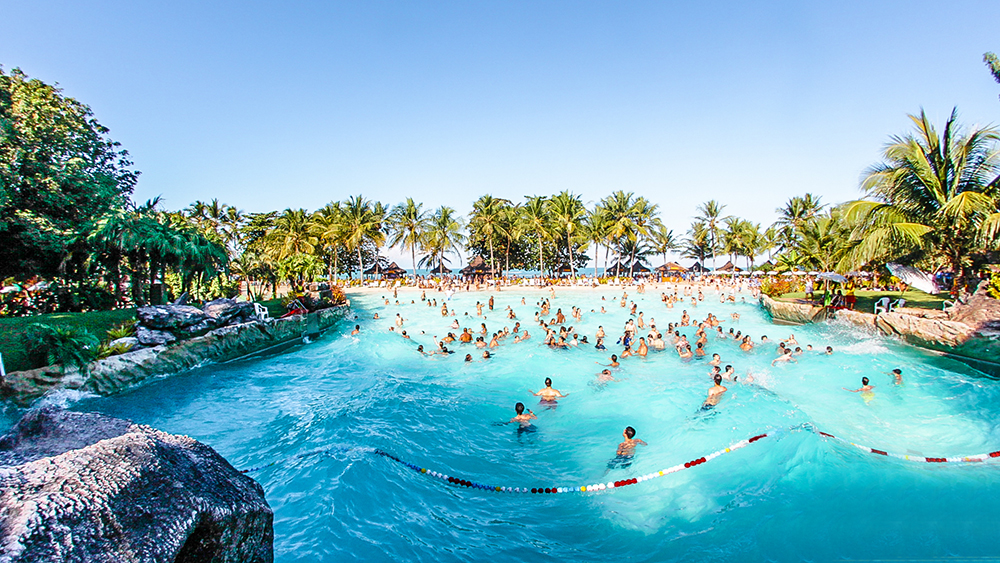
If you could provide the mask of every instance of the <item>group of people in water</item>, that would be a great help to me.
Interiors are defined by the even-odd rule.
[[[610,355],[610,363],[604,364],[593,383],[600,386],[617,381],[612,370],[621,368],[621,360],[636,356],[644,358],[671,348],[682,362],[709,357],[709,349],[724,341],[734,342],[743,353],[774,344],[766,335],[757,340],[734,327],[724,330],[721,319],[709,312],[702,321],[693,320],[687,309],[683,309],[678,321],[667,323],[665,334],[659,330],[655,318],[647,320],[635,301],[629,301],[627,291],[617,301],[618,308],[627,310],[629,316],[612,346],[619,346],[622,352]],[[447,300],[442,300],[440,310],[443,318],[453,317],[449,332],[440,340],[434,335],[434,346],[428,350],[421,343],[416,350],[425,356],[452,355],[461,344],[476,347],[475,355],[486,361],[494,357],[495,349],[512,340],[516,345],[532,338],[527,329],[522,327],[513,306],[504,307],[502,315],[514,325],[491,332],[485,323],[471,320],[481,318],[485,321],[489,313],[494,311],[495,302],[492,294],[486,302],[476,301],[474,316],[467,312],[460,317],[454,308],[449,309]],[[583,323],[584,310],[572,305],[566,313],[559,306],[552,313],[554,293],[550,288],[550,296],[534,303],[534,322],[544,334],[540,344],[553,349],[570,349],[591,345],[587,335],[581,335],[570,322]],[[752,385],[755,381],[752,372],[740,377],[730,363],[723,367],[721,355],[716,351],[708,361],[710,385],[700,410],[708,411],[719,405],[728,390],[724,382]],[[810,344],[802,346],[791,333],[788,338],[778,341],[771,365],[796,363],[806,355],[817,352]],[[662,292],[659,298],[666,308],[673,309],[676,304],[688,304],[692,310],[705,300],[704,288],[688,286],[681,289],[675,286],[672,293]],[[636,430],[629,425],[623,432],[624,440],[618,447],[615,466],[621,467],[634,453],[636,445],[647,445],[644,441],[635,438]],[[552,379],[547,377],[543,388],[538,391],[528,390],[544,407],[555,408],[557,401],[570,395],[552,387]],[[521,402],[516,402],[514,416],[508,423],[517,423],[520,429],[530,429],[538,417]],[[722,302],[734,302],[744,287],[716,287]],[[594,335],[594,349],[606,351],[611,341],[601,324]],[[866,376],[860,388],[844,390],[861,393],[867,403],[873,396],[873,387]],[[405,338],[411,338],[403,328],[406,321],[398,312],[390,329]],[[437,308],[437,298],[428,298],[425,291],[420,298],[428,307]],[[693,346],[681,329],[685,327],[695,327]],[[892,374],[897,384],[902,383],[902,371],[896,368]],[[607,306],[591,309],[591,314],[607,314]],[[828,346],[817,351],[824,355],[833,355],[833,347]],[[735,325],[739,320],[739,313],[733,312],[729,318]],[[474,362],[473,353],[466,353],[464,362]],[[520,297],[520,305],[528,306],[525,297]],[[360,332],[360,325],[356,325],[352,335]],[[463,327],[460,318],[472,325]],[[391,303],[383,297],[385,306]]]

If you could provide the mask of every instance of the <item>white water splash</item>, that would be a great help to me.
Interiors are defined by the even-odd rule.
[[[58,389],[47,393],[36,402],[33,406],[36,408],[57,407],[55,408],[65,409],[84,399],[98,397],[96,394],[89,392],[76,389]]]

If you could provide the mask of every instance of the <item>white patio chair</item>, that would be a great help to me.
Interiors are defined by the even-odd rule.
[[[886,313],[890,311],[890,299],[887,297],[883,297],[878,300],[874,306],[874,314]]]
[[[898,299],[889,306],[889,310],[890,312],[894,311],[898,308],[904,307],[906,303],[905,299],[899,298],[901,299]]]
[[[255,312],[255,316],[258,320],[265,321],[269,319],[269,313],[266,307],[259,303],[253,303],[254,308]]]

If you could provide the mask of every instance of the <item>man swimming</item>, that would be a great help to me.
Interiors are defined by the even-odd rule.
[[[859,388],[854,390],[843,388],[845,390],[856,393],[860,392],[863,399],[868,402],[874,397],[873,390],[874,386],[870,385],[868,377],[862,377],[862,386]]]
[[[714,385],[709,389],[707,398],[701,409],[704,410],[709,410],[715,407],[719,402],[724,394],[728,389],[721,385],[722,381],[722,375],[717,373],[714,377]]]
[[[532,425],[531,420],[538,418],[529,408],[526,415],[524,412],[525,410],[525,405],[520,402],[516,402],[515,408],[516,416],[509,421],[510,423],[517,422],[519,423],[521,427],[526,427]]]
[[[649,445],[641,439],[635,438],[636,431],[632,426],[627,426],[623,432],[624,441],[618,445],[616,455],[619,456],[632,457],[635,452],[635,447],[640,444],[644,446]]]
[[[353,336],[356,335],[358,335],[360,331],[360,325],[356,325],[354,329],[350,334]]]

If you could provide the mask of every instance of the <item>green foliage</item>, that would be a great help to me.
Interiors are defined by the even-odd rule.
[[[64,371],[68,367],[76,367],[84,371],[88,363],[97,357],[99,350],[99,339],[85,328],[77,327],[54,326],[46,324],[34,323],[29,328],[27,335],[26,346],[29,356],[37,368],[48,365],[61,365]]]
[[[137,323],[135,319],[131,319],[117,325],[106,331],[107,340],[111,341],[123,338],[135,336],[136,332],[136,325]]]
[[[983,55],[983,60],[989,69],[996,82],[1000,84],[1000,60],[993,52],[988,52]]]
[[[989,296],[995,299],[1000,299],[1000,272],[992,272],[989,279],[989,284],[987,290]]]
[[[65,260],[74,248],[80,230],[110,210],[123,208],[133,189],[139,173],[132,170],[127,152],[107,136],[108,130],[95,119],[90,108],[74,99],[63,95],[61,89],[30,78],[17,67],[7,75],[0,66],[0,234],[5,242],[0,247],[0,277],[11,275],[26,277],[34,275],[54,276],[66,265]]]
[[[124,343],[101,343],[98,348],[96,359],[104,359],[111,356],[123,354],[129,352],[131,349],[131,345]]]

